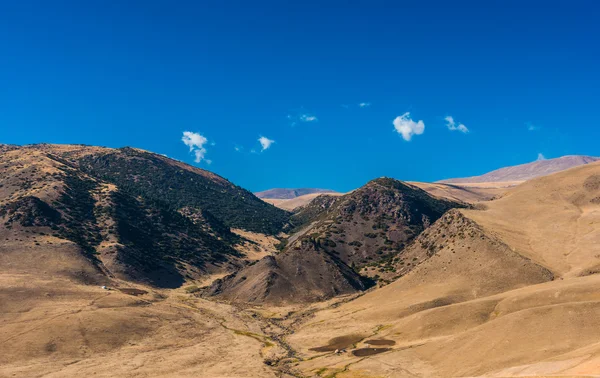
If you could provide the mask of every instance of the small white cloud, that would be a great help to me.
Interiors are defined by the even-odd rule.
[[[542,153],[538,153],[537,157],[537,161],[547,160],[546,159],[546,158]]]
[[[459,131],[463,133],[467,133],[469,132],[468,128],[464,125],[465,124],[459,123],[457,125],[452,116],[446,116],[445,118],[446,124],[449,130],[454,131]]]
[[[343,104],[340,106],[346,109],[350,108],[349,107],[349,105],[347,104]]]
[[[410,112],[406,112],[401,116],[396,117],[393,122],[394,127],[397,132],[402,136],[405,141],[410,141],[413,135],[419,135],[423,134],[425,127],[424,121],[420,120],[417,122],[413,121],[410,117]]]
[[[263,136],[261,136],[258,140],[261,145],[261,152],[267,150],[275,141],[270,139]]]
[[[299,120],[303,122],[314,122],[318,121],[317,117],[313,115],[306,114],[302,114],[299,116]]]
[[[369,102],[362,102],[357,105],[361,108],[365,108],[371,106],[371,103]]]
[[[182,140],[185,145],[189,147],[191,154],[192,152],[195,156],[194,162],[199,163],[204,160],[208,165],[213,161],[205,159],[207,151],[205,145],[209,141],[205,137],[198,133],[188,131],[184,131],[183,134]]]
[[[537,126],[530,122],[526,122],[525,124],[527,128],[528,131],[537,131],[541,129],[541,127]]]
[[[242,147],[236,145],[235,147],[234,145],[234,149],[236,152],[240,152],[242,151]]]
[[[318,121],[318,119],[314,114],[307,112],[303,109],[302,108],[298,111],[295,111],[287,115],[287,119],[289,120],[291,126],[293,127],[301,123],[313,123]]]

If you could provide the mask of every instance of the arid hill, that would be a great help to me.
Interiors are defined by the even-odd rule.
[[[600,163],[593,163],[530,181],[510,190],[500,199],[486,203],[486,210],[451,210],[420,235],[403,253],[417,258],[417,266],[394,282],[338,307],[321,311],[287,339],[303,360],[298,367],[308,374],[318,372],[323,376],[339,373],[373,376],[418,377],[580,377],[596,376],[600,365],[600,298],[596,289],[600,279],[597,266],[600,261]],[[321,354],[322,348],[335,342],[336,348],[349,348],[349,353]]]
[[[400,378],[477,377],[598,377],[600,352],[600,161],[524,182],[490,201],[482,201],[473,193],[473,206],[440,198],[462,199],[463,190],[431,183],[439,193],[432,196],[413,184],[381,178],[343,196],[320,195],[293,215],[280,211],[214,174],[140,150],[74,146],[41,145],[0,148],[0,377],[322,377]],[[161,185],[160,174],[186,177],[172,185]],[[245,197],[230,202],[218,192]],[[257,214],[236,215],[236,208]],[[181,198],[173,194],[180,186],[184,194]],[[250,231],[244,223],[257,221]]]
[[[558,172],[578,166],[588,164],[600,160],[600,158],[587,156],[574,155],[572,156],[565,156],[558,158],[541,160],[530,163],[508,167],[501,168],[487,173],[480,176],[462,178],[446,179],[438,182],[443,183],[458,184],[465,183],[482,183],[491,182],[495,183],[506,182],[525,181],[530,179],[547,175]]]
[[[258,198],[267,199],[291,199],[309,194],[334,193],[338,193],[334,191],[329,189],[307,188],[286,189],[284,188],[275,188],[271,189],[254,193]]]
[[[449,200],[470,203],[474,203],[491,200],[501,196],[510,188],[519,184],[520,182],[497,183],[463,184],[430,183],[420,182],[407,182],[410,184],[419,187],[431,195],[437,197],[444,198]]]
[[[358,274],[335,256],[328,253],[317,245],[313,243],[300,250],[293,249],[274,256],[268,256],[235,274],[215,281],[208,292],[209,295],[236,302],[282,304],[293,302],[298,303],[307,303],[324,300],[340,295],[351,294],[364,290],[372,284]],[[310,244],[310,240],[303,240],[303,244]]]
[[[375,272],[364,270],[376,279],[379,272],[395,270],[392,262],[403,260],[403,249],[426,228],[451,208],[465,206],[459,203],[434,198],[420,189],[389,178],[382,178],[371,181],[364,186],[346,195],[338,197],[323,195],[316,198],[294,215],[291,222],[296,225],[295,231],[286,241],[286,245],[282,252],[272,257],[268,257],[253,266],[247,267],[215,283],[207,294],[222,298],[244,302],[293,303],[327,299],[336,295],[353,293],[363,290],[371,283],[356,273],[367,265],[379,267]]]
[[[0,212],[1,260],[10,261],[10,266],[24,269],[39,255],[57,258],[65,251],[77,251],[88,265],[81,279],[98,280],[100,276],[121,278],[166,287],[179,287],[185,280],[220,272],[231,272],[244,264],[244,256],[233,248],[241,238],[229,230],[230,226],[269,233],[279,232],[287,222],[288,214],[263,202],[250,193],[213,174],[155,154],[129,148],[119,149],[79,146],[38,145],[7,149],[0,153]],[[63,274],[77,275],[77,270],[64,269]]]
[[[325,195],[335,197],[343,195],[345,193],[312,193],[303,195],[290,199],[278,199],[262,198],[262,200],[284,210],[294,212],[298,210],[302,207],[307,205],[314,199],[322,195]]]
[[[330,253],[337,256],[348,265],[359,267],[382,260],[387,260],[395,256],[425,229],[451,208],[466,207],[463,203],[455,202],[433,197],[417,187],[389,178],[382,178],[371,181],[362,187],[346,195],[338,197],[320,196],[293,216],[293,223],[300,224],[298,233],[289,239],[288,248],[301,248],[302,239],[318,240],[321,246]]]

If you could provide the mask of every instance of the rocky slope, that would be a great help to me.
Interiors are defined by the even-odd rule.
[[[292,303],[304,303],[328,299],[338,295],[350,294],[365,290],[371,285],[370,281],[362,277],[336,257],[328,253],[316,244],[304,239],[305,247],[301,250],[290,250],[275,256],[268,256],[235,274],[215,281],[208,291],[209,295],[233,301],[242,302],[279,304]]]
[[[24,269],[34,256],[43,255],[60,260],[63,252],[77,250],[89,268],[81,268],[82,261],[74,259],[71,251],[65,259],[71,261],[91,280],[114,277],[166,287],[178,287],[186,280],[217,272],[230,272],[244,265],[244,256],[233,248],[241,239],[229,230],[230,226],[272,233],[279,232],[287,222],[288,214],[263,202],[251,194],[216,175],[155,154],[129,148],[119,149],[79,146],[36,145],[17,148],[7,148],[0,152],[0,211],[0,258],[14,268]],[[61,272],[72,275],[68,268],[61,268]]]
[[[294,215],[292,222],[296,227],[281,253],[264,259],[254,266],[246,268],[214,284],[207,294],[243,302],[265,302],[276,303],[312,301],[326,299],[339,294],[346,294],[364,290],[372,281],[358,274],[361,268],[369,265],[378,266],[378,271],[393,270],[391,266],[381,266],[386,262],[396,261],[402,255],[404,248],[425,229],[443,215],[447,210],[465,205],[432,197],[420,189],[389,178],[380,178],[372,181],[349,194],[339,197],[320,195]],[[372,276],[377,276],[376,272],[362,270]]]
[[[395,256],[409,244],[417,236],[451,208],[467,206],[461,203],[432,197],[424,191],[414,186],[390,178],[379,178],[344,196],[336,197],[320,196],[293,216],[293,222],[303,228],[297,238],[291,238],[287,248],[302,249],[302,239],[316,240],[330,253],[337,256],[348,265],[359,267]]]

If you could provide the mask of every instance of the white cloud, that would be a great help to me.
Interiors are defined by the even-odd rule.
[[[413,135],[419,135],[423,134],[425,127],[424,121],[420,120],[417,122],[413,121],[410,117],[410,113],[406,112],[401,116],[396,117],[393,122],[394,127],[397,132],[402,135],[403,139],[406,141],[410,141]]]
[[[287,119],[290,121],[290,125],[293,127],[299,124],[300,123],[313,123],[318,121],[318,118],[313,114],[307,112],[303,109],[299,109],[301,110],[297,112],[291,112],[293,113],[287,115]]]
[[[537,161],[547,160],[546,159],[546,158],[542,153],[538,153],[537,157]]]
[[[234,149],[236,152],[240,152],[242,151],[242,147],[236,145],[235,147],[234,145]]]
[[[468,133],[469,131],[468,129],[464,124],[460,123],[457,125],[453,117],[451,116],[446,116],[445,118],[446,124],[449,130],[454,131],[459,131],[463,133]]]
[[[184,131],[183,134],[182,140],[185,145],[189,147],[191,154],[192,152],[195,156],[194,162],[199,163],[203,161],[210,165],[212,161],[205,158],[207,151],[205,147],[204,147],[208,142],[207,138],[198,133],[188,131]]]
[[[370,102],[362,102],[357,105],[361,108],[363,108],[371,106],[371,103]]]
[[[536,131],[540,130],[541,127],[537,126],[530,122],[526,122],[525,124],[527,128],[528,131]]]
[[[314,122],[318,121],[317,117],[313,115],[306,114],[302,114],[299,116],[299,120],[303,122]]]
[[[263,136],[261,136],[258,140],[261,145],[261,151],[264,151],[268,149],[275,141],[270,139]]]

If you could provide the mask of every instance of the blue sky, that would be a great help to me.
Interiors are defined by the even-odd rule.
[[[571,154],[600,155],[600,3],[595,1],[353,1],[263,1],[245,2],[223,1],[28,1],[0,2],[0,143],[81,143],[114,147],[133,146],[157,152],[213,171],[253,191],[276,187],[320,187],[347,191],[379,176],[425,181],[479,174],[499,167],[533,161],[541,154],[548,158]]]

